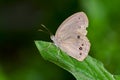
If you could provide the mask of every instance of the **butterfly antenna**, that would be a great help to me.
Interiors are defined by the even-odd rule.
[[[51,32],[45,25],[41,24],[41,26],[47,31],[45,31],[41,29],[38,30],[49,34],[51,35],[49,36],[53,35]]]

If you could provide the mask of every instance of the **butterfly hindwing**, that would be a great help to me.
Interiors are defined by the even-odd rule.
[[[70,56],[80,61],[83,61],[86,57],[87,56],[90,49],[90,44],[88,39],[86,38],[88,37],[83,36],[85,37],[81,36],[82,37],[78,36],[80,37],[76,36],[76,39],[74,36],[72,39],[72,37],[64,41],[59,44],[60,49],[64,51]]]

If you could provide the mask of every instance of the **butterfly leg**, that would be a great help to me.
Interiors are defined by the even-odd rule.
[[[47,47],[48,48],[42,49],[44,50],[48,50],[49,48],[52,44],[51,42]]]
[[[59,56],[61,52],[61,50],[57,47],[58,49],[58,51],[57,54],[58,52],[57,56]]]
[[[59,47],[57,47],[57,55],[56,55],[58,62],[60,59],[61,49],[60,51]]]

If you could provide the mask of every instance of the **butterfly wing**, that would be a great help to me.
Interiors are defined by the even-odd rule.
[[[78,39],[70,38],[64,41],[59,45],[60,49],[64,51],[70,56],[80,61],[83,61],[87,56],[90,49],[90,44],[88,39],[86,38],[88,37],[82,36],[83,37]]]
[[[83,12],[79,12],[77,13],[76,13],[66,19],[60,26],[57,30],[55,36],[56,38],[61,40],[62,38],[62,40],[68,38],[66,37],[68,34],[72,34],[73,30],[75,31],[79,31],[81,34],[86,35],[87,34],[86,27],[88,27],[88,19],[85,13]]]
[[[86,36],[87,32],[86,29],[88,25],[88,20],[86,15],[84,14],[86,13],[81,12],[77,12],[79,13],[76,13],[66,19],[60,26],[56,32],[55,37],[52,38],[52,39],[57,46],[64,51],[69,55],[75,58],[80,61],[81,61],[87,56],[90,46],[89,40],[88,40]],[[85,46],[82,46],[83,45]]]

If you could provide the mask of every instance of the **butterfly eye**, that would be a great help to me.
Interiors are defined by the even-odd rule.
[[[80,36],[78,34],[77,38],[80,39]]]

